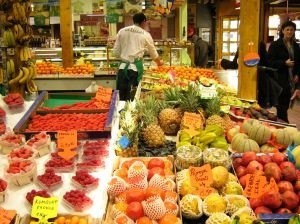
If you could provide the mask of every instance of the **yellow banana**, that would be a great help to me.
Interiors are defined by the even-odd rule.
[[[0,84],[4,83],[3,82],[4,73],[2,68],[0,68]]]
[[[26,67],[21,67],[21,71],[22,69],[24,74],[23,76],[19,81],[20,84],[24,84],[27,80],[29,76],[29,69]]]
[[[9,60],[10,64],[11,74],[14,73],[15,73],[15,67],[14,60],[12,59]]]
[[[17,83],[18,81],[19,83],[19,81],[24,75],[24,73],[22,69],[19,69],[19,72],[17,76],[13,79],[12,78],[9,82],[9,85],[13,85]]]

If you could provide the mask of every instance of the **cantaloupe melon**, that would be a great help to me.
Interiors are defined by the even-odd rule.
[[[250,139],[249,138],[246,134],[240,133],[238,134],[236,134],[233,139],[231,144],[232,148],[232,150],[237,152],[241,153],[249,151],[260,152],[260,148],[258,144],[254,140]]]
[[[286,148],[287,147],[291,144],[293,139],[292,140],[292,136],[289,133],[289,132],[283,129],[277,129],[274,133],[276,142],[280,144],[281,145]]]
[[[267,126],[260,124],[254,124],[256,125],[252,125],[252,126],[248,133],[249,138],[254,140],[259,144],[257,145],[262,145],[266,143],[267,143],[268,139],[269,141],[271,137],[271,131]]]
[[[242,125],[242,130],[243,132],[248,134],[251,129],[253,125],[257,125],[261,123],[257,120],[255,119],[247,119],[249,120],[245,120]]]

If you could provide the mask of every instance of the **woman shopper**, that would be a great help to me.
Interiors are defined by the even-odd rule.
[[[142,13],[138,13],[133,16],[133,25],[122,28],[118,33],[116,39],[113,50],[114,54],[119,57],[121,61],[117,75],[117,89],[119,90],[120,100],[133,100],[135,91],[142,77],[143,73],[143,60],[144,52],[147,51],[152,59],[155,61],[158,66],[162,65],[162,61],[160,58],[154,45],[154,42],[149,32],[148,33],[145,29],[147,25],[147,20],[146,16]]]
[[[272,43],[271,44],[268,51],[268,58],[270,67],[277,69],[278,74],[276,78],[277,83],[282,87],[282,91],[278,98],[278,104],[276,105],[277,113],[277,117],[282,120],[288,123],[288,108],[289,110],[291,96],[292,96],[295,89],[295,85],[298,81],[300,73],[300,49],[299,45],[295,42],[295,36],[296,24],[291,21],[287,21],[281,25],[280,34],[280,38]]]

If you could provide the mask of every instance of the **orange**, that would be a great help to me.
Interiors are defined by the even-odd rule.
[[[179,220],[178,220],[177,216],[176,216],[172,214],[166,214],[159,220],[158,224],[179,224]]]
[[[71,224],[78,224],[79,222],[79,217],[75,215],[76,216],[72,216],[71,220]]]
[[[132,202],[140,202],[144,200],[145,198],[145,190],[137,188],[132,188],[128,190],[126,196],[127,202],[128,204]]]
[[[169,190],[163,193],[166,194],[164,196],[164,200],[168,199],[169,200],[173,201],[177,201],[178,196],[176,192],[175,191],[171,191]]]
[[[174,214],[178,212],[178,208],[177,204],[176,204],[173,202],[169,201],[165,201],[164,204],[168,212],[172,214],[174,213]]]
[[[55,220],[57,224],[64,224],[66,220],[67,219],[63,216],[58,217],[56,220]]]
[[[128,173],[128,169],[126,168],[119,168],[121,169],[117,169],[115,172],[115,175],[121,177],[123,179],[127,178]]]
[[[143,217],[142,217],[136,220],[136,224],[152,224],[152,220],[149,218],[145,216]]]

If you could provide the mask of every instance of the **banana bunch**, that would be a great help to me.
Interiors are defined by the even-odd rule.
[[[177,147],[179,147],[185,145],[194,145],[199,147],[202,149],[206,149],[204,148],[209,147],[220,148],[226,150],[228,149],[228,145],[227,140],[226,140],[224,135],[224,131],[220,126],[216,125],[209,125],[203,130],[199,130],[197,134],[192,137],[190,135],[187,131],[184,130],[180,131],[179,137],[179,141],[177,145]]]
[[[13,25],[13,23],[7,20],[7,16],[4,14],[3,13],[0,17],[0,24],[4,26],[5,27],[9,27]]]
[[[2,68],[0,68],[0,84],[4,83],[3,82],[4,76],[4,72]]]
[[[14,25],[12,30],[13,30],[14,37],[16,41],[20,40],[25,34],[25,33],[21,25],[20,24],[16,24]]]
[[[25,13],[26,17],[29,17],[32,11],[31,5],[31,1],[26,1],[22,3],[23,5],[23,6]]]
[[[288,224],[299,224],[300,222],[300,214],[297,214],[295,215],[289,219]]]
[[[6,63],[6,69],[8,78],[9,77],[14,76],[15,71],[15,67],[14,60],[12,59],[8,59]]]
[[[19,2],[15,2],[14,4],[13,2],[12,9],[12,16],[14,17],[15,21],[22,23],[27,23],[28,21],[28,19],[26,15],[25,10],[24,4],[22,4]]]
[[[23,61],[27,61],[32,58],[31,49],[29,47],[25,46],[24,46],[20,48],[19,51],[19,55],[20,59],[23,63]]]
[[[30,63],[29,66],[25,67],[27,66],[20,67],[18,71],[17,76],[13,77],[9,82],[10,87],[11,86],[16,85],[25,85],[25,87],[26,91],[30,93],[37,92],[37,87],[34,82],[33,79],[35,78],[36,74],[36,72],[35,67],[33,63]]]
[[[14,35],[11,29],[8,29],[4,31],[3,36],[4,45],[8,47],[15,47],[16,45],[16,43]]]

